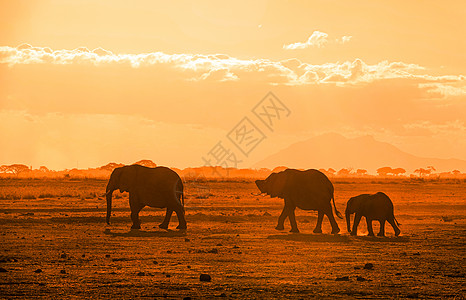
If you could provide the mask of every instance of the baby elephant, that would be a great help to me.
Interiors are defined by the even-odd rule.
[[[393,228],[397,237],[400,233],[400,230],[397,225],[401,225],[395,220],[393,203],[387,195],[381,192],[374,194],[362,194],[358,196],[350,198],[347,203],[346,214],[347,230],[353,235],[357,235],[357,228],[363,215],[366,219],[369,236],[374,236],[372,225],[372,220],[378,220],[380,223],[380,231],[377,236],[385,236],[385,221],[389,222]],[[350,215],[355,213],[353,228],[351,231],[350,220]]]

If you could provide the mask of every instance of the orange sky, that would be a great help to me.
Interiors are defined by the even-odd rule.
[[[243,160],[241,167],[247,167],[292,143],[326,132],[337,132],[349,137],[370,135],[418,156],[466,159],[466,4],[462,1],[425,1],[421,2],[391,1],[253,1],[242,1],[222,4],[218,1],[0,1],[0,164],[23,163],[36,167],[46,165],[53,169],[96,167],[111,161],[129,163],[146,158],[162,165],[181,167],[203,165],[202,157],[219,141],[245,116],[251,116],[251,108],[272,90],[291,111],[290,116],[280,121],[272,131],[265,131],[267,138]]]

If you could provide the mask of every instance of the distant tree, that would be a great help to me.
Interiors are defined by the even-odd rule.
[[[349,176],[351,173],[352,169],[350,168],[343,168],[337,172],[337,175],[340,176]]]
[[[119,163],[115,163],[111,162],[113,163],[108,163],[108,164],[101,167],[98,169],[109,171],[111,172],[116,168],[124,166],[124,164]]]
[[[279,166],[275,168],[271,171],[274,173],[283,171],[289,168],[285,167],[286,166]]]
[[[392,169],[392,174],[396,176],[406,173],[406,170],[402,168],[394,168],[396,169]]]
[[[358,176],[362,176],[367,175],[368,171],[364,169],[357,169],[356,173]]]
[[[422,176],[427,175],[431,174],[432,170],[428,168],[428,169],[421,168],[414,170],[414,173],[418,173],[420,177],[424,177]]]
[[[0,172],[3,173],[8,173],[12,174],[17,175],[21,173],[26,172],[30,170],[28,166],[21,164],[14,164],[12,165],[4,165],[0,167]]]
[[[456,176],[457,176],[462,173],[460,171],[455,169],[455,171],[454,169],[451,173]]]
[[[391,167],[383,167],[376,170],[376,172],[377,172],[379,176],[387,176],[387,174],[391,174],[393,170]]]
[[[133,164],[138,165],[139,165],[147,167],[154,168],[157,166],[153,161],[149,160],[141,160]]]
[[[396,176],[406,173],[406,170],[402,168],[396,168],[394,169],[390,167],[383,167],[376,170],[380,177],[381,176],[393,175]]]
[[[40,166],[39,170],[40,172],[44,172],[45,173],[51,171],[45,166]]]

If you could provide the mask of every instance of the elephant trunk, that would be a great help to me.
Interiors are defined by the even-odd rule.
[[[347,230],[350,234],[351,232],[351,228],[350,219],[351,213],[347,210],[345,213],[346,216]]]
[[[106,194],[107,207],[107,211],[106,220],[107,224],[110,224],[110,220],[112,205],[112,198],[113,190],[108,190]]]

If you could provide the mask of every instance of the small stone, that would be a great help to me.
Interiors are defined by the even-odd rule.
[[[239,249],[239,246],[235,245],[234,244],[233,249]]]
[[[271,216],[271,214],[266,211],[266,212],[263,213],[263,216]]]
[[[224,246],[220,243],[219,243],[215,246]]]
[[[108,258],[110,257],[110,254],[106,254],[105,257]]]
[[[337,281],[349,281],[349,276],[344,276],[340,277],[338,277],[334,280]]]
[[[368,279],[363,278],[365,277],[357,276],[356,280],[359,281],[365,281]]]
[[[38,283],[39,286],[45,286],[47,284],[43,283]]]
[[[415,256],[420,256],[420,252],[416,252],[411,255]]]
[[[170,250],[165,251],[169,254],[174,253],[172,252],[174,251]]]
[[[37,269],[33,272],[36,273],[42,273],[43,271],[39,268],[40,269]]]
[[[399,272],[394,275],[398,276],[401,276],[402,275],[401,272]]]
[[[200,281],[209,282],[211,281],[211,276],[208,274],[201,274],[200,277]]]
[[[413,299],[419,298],[419,293],[411,293],[413,294],[409,294],[405,297]]]
[[[228,296],[224,293],[222,293],[218,296],[221,297],[226,297]]]
[[[138,276],[145,276],[145,273],[141,271],[142,272],[138,272],[137,275]]]
[[[217,254],[219,253],[218,249],[214,248],[210,250],[209,249],[208,253],[212,253]]]
[[[189,265],[186,267],[189,269],[191,269],[191,266]]]
[[[185,238],[185,242],[190,242],[190,239],[189,238]]]
[[[60,256],[60,258],[65,259],[67,258],[67,254],[66,253],[62,253]]]
[[[66,270],[62,269],[61,271],[60,269],[60,274],[67,274]]]
[[[170,274],[166,274],[166,277],[169,278],[172,276]]]
[[[153,264],[157,265],[159,263],[155,260],[154,259]]]
[[[372,263],[367,263],[364,265],[364,269],[371,270],[375,267],[374,266]]]
[[[0,267],[0,273],[9,272],[4,268]]]
[[[355,266],[354,269],[357,270],[361,269],[361,267],[357,266]]]

